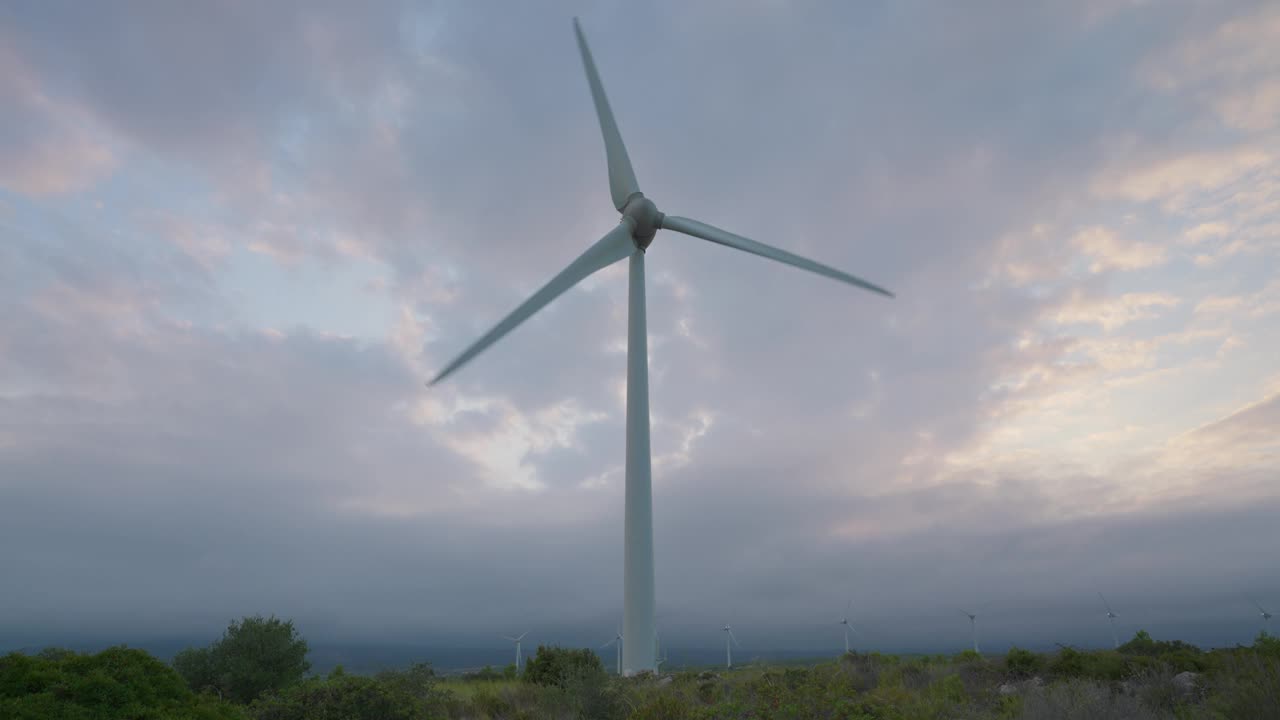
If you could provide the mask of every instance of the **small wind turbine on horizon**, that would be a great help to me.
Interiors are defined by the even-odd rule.
[[[655,667],[659,672],[663,664],[665,664],[668,659],[666,653],[662,649],[660,643],[660,638],[658,632],[655,627]]]
[[[732,632],[731,625],[725,624],[722,629],[726,634],[726,665],[727,669],[732,669],[732,664],[731,645],[740,647],[740,645]]]
[[[521,662],[521,640],[529,633],[527,631],[516,637],[502,636],[505,640],[511,641],[515,643],[515,667],[518,674]]]
[[[889,297],[894,295],[884,288],[834,268],[693,219],[664,214],[641,191],[582,29],[575,17],[574,31],[604,141],[612,205],[621,213],[621,222],[447,365],[427,385],[435,386],[569,289],[591,275],[622,260],[629,260],[624,531],[623,671],[625,675],[655,670],[655,604],[656,600],[653,533],[645,273],[646,252],[658,231],[665,229],[773,260]]]
[[[971,634],[973,649],[975,653],[980,653],[976,628],[977,613],[972,613],[966,610],[962,610],[962,613],[970,619],[971,625]]]
[[[1259,612],[1259,614],[1263,622],[1263,632],[1267,632],[1269,635],[1269,622],[1273,616],[1258,603],[1254,599],[1253,603]]]
[[[623,637],[621,632],[621,628],[619,628],[616,633],[615,637],[608,642],[601,646],[601,649],[605,648],[611,645],[616,645],[617,653],[617,672],[620,676],[622,673],[622,643]]]
[[[850,651],[849,635],[852,629],[848,619],[849,611],[851,607],[852,600],[850,599],[847,603],[845,611],[839,624],[843,626],[844,636],[844,651],[847,655]]]
[[[1109,619],[1111,632],[1113,639],[1113,644],[1114,648],[1118,648],[1119,646],[1118,638],[1115,627],[1115,621],[1119,616],[1114,613],[1108,602],[1099,590],[1098,595],[1103,602],[1107,610],[1107,618]]]

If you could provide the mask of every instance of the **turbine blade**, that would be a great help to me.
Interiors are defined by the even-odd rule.
[[[1114,614],[1108,602],[1099,590],[1098,594],[1100,598],[1104,603],[1109,613]]]
[[[732,631],[733,630],[729,630],[728,633],[735,647],[740,647],[740,645]]]
[[[848,615],[851,608],[852,603],[852,599],[849,599],[846,605],[846,608],[842,617],[842,618],[847,620]]]
[[[502,638],[506,640],[515,642],[518,639],[508,636],[501,636]]]
[[[515,638],[516,642],[521,640],[528,634],[528,631],[525,632]]]
[[[444,368],[427,385],[433,386],[439,383],[571,287],[592,274],[632,254],[637,250],[631,236],[633,225],[629,218],[625,218],[618,226],[604,236],[546,284]]]
[[[574,28],[604,140],[606,152],[611,196],[616,209],[623,210],[630,196],[640,191],[637,181],[585,37],[577,18],[574,17]]]
[[[799,268],[842,282],[893,298],[893,293],[876,285],[831,267],[777,248],[731,233],[699,221],[677,216],[666,215],[662,220],[662,228],[672,230],[747,252]]]

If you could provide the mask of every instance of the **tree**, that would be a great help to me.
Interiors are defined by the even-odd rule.
[[[565,687],[572,681],[596,674],[604,675],[605,671],[602,663],[598,656],[590,649],[575,650],[553,646],[549,647],[539,645],[535,656],[527,661],[523,673],[523,680],[534,684]]]
[[[34,657],[13,653],[0,658],[0,717],[27,720],[227,720],[243,717],[235,707],[207,697],[197,697],[185,685],[176,672],[144,651],[122,647],[113,647],[96,654],[80,654],[68,651],[46,652]]]
[[[206,649],[186,649],[174,658],[174,667],[197,693],[209,689],[228,699],[246,705],[267,691],[277,691],[301,681],[311,665],[306,658],[308,650],[307,642],[299,636],[291,621],[256,616],[234,621],[229,625],[222,638]]]
[[[213,663],[213,654],[209,648],[187,648],[176,655],[172,662],[174,668],[177,672],[187,683],[190,689],[198,693],[207,690],[221,695],[221,689],[218,684],[218,680]]]

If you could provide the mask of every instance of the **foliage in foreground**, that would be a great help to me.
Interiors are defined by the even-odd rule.
[[[877,654],[849,654],[836,661],[807,666],[749,667],[729,671],[683,671],[657,678],[619,678],[608,675],[591,651],[540,647],[522,675],[491,670],[453,679],[438,679],[427,664],[370,676],[350,675],[338,668],[327,677],[314,677],[265,693],[249,704],[230,705],[211,695],[195,696],[170,669],[141,651],[116,648],[92,657],[57,651],[38,658],[14,654],[0,659],[0,718],[94,720],[138,719],[215,720],[512,720],[540,718],[607,720],[709,720],[713,718],[887,720],[1275,720],[1280,702],[1280,641],[1264,634],[1250,647],[1205,652],[1184,643],[1158,641],[1141,632],[1118,650],[1085,652],[1066,648],[1050,655],[1015,649],[1003,656],[981,656],[969,651],[953,657],[904,658]]]
[[[429,665],[416,664],[403,671],[384,671],[372,677],[349,675],[338,668],[326,679],[314,678],[255,701],[249,710],[256,720],[394,720],[428,720],[448,717],[449,695],[439,690],[435,676]]]
[[[0,658],[0,717],[9,720],[238,720],[244,717],[240,709],[209,696],[198,696],[191,692],[181,677],[171,668],[142,650],[114,647],[95,654],[80,654],[62,650],[49,650],[34,657],[14,652]]]
[[[291,621],[254,616],[230,623],[222,638],[206,648],[188,648],[174,657],[173,666],[196,692],[211,692],[238,703],[247,704],[267,692],[278,691],[301,681],[311,666],[306,659],[308,644],[298,634]]]

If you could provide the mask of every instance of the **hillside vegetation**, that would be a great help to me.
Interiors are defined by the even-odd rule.
[[[14,653],[0,658],[0,718],[19,720],[364,720],[527,719],[654,720],[715,719],[974,720],[1274,720],[1280,716],[1280,639],[1263,634],[1249,647],[1204,651],[1182,642],[1157,641],[1142,631],[1116,651],[1081,651],[1069,648],[1046,654],[1015,649],[999,657],[973,653],[905,659],[889,655],[851,653],[835,660],[801,666],[683,670],[657,677],[620,678],[608,674],[593,651],[541,646],[521,673],[489,670],[458,678],[440,679],[426,663],[370,676],[348,674],[339,667],[326,676],[304,677],[306,644],[287,622],[246,617],[210,648],[188,651],[175,658],[176,670],[139,650],[116,647],[93,655],[47,650],[36,657]]]

